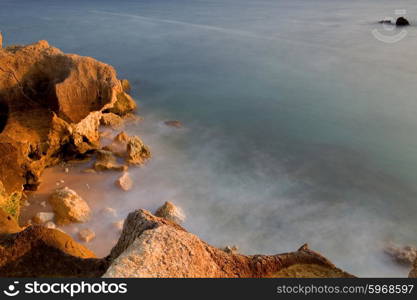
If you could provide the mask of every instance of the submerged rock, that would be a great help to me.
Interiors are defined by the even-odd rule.
[[[308,249],[305,245],[295,252],[270,256],[262,255],[247,256],[236,254],[230,254],[209,245],[177,224],[166,219],[157,217],[144,210],[139,210],[130,214],[125,222],[120,239],[107,258],[111,263],[103,277],[160,277],[164,278],[173,277],[216,277],[220,278],[241,277],[276,277],[279,271],[285,276],[284,271],[298,266],[304,269],[322,270],[322,273],[313,273],[317,278],[322,274],[331,274],[335,277],[353,277],[353,276],[337,268],[329,261],[317,253]],[[298,274],[302,276],[308,274],[306,272]]]
[[[74,222],[81,223],[88,221],[90,217],[91,212],[90,208],[86,202],[74,191],[67,187],[56,189],[49,199],[50,204],[51,204],[56,215],[56,220],[58,224],[65,224]]]
[[[121,177],[117,179],[115,183],[116,185],[117,186],[124,191],[128,191],[132,189],[133,185],[133,182],[129,174],[130,173],[125,172]]]
[[[183,126],[183,125],[180,121],[174,120],[168,120],[170,121],[165,121],[164,124],[170,127],[178,128],[182,128]]]
[[[176,223],[180,224],[185,221],[186,216],[185,215],[181,208],[180,208],[176,206],[172,203],[173,202],[167,201],[160,207],[159,207],[155,213],[155,216],[161,217]]]
[[[100,148],[98,130],[103,113],[112,113],[122,116],[128,114],[135,109],[136,103],[125,91],[126,87],[117,79],[115,70],[110,66],[88,57],[66,54],[51,46],[44,40],[31,45],[0,48],[0,181],[3,187],[0,198],[0,207],[16,218],[19,214],[19,203],[23,190],[35,190],[39,184],[39,178],[45,167],[55,165],[64,159],[79,158],[91,151]]]

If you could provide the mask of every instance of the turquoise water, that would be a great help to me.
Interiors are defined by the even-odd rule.
[[[223,0],[83,1],[32,1],[0,0],[0,26],[6,44],[29,43],[43,39],[67,52],[91,56],[114,66],[121,77],[130,79],[145,122],[128,130],[139,135],[153,148],[154,158],[147,167],[133,172],[138,183],[133,193],[121,195],[118,207],[126,213],[138,207],[153,209],[166,200],[173,200],[189,214],[185,227],[215,245],[237,244],[243,253],[273,253],[291,251],[306,242],[346,270],[361,276],[404,276],[409,271],[391,263],[380,250],[387,241],[417,245],[415,230],[417,223],[417,137],[416,98],[417,90],[416,27],[409,27],[405,38],[391,45],[374,38],[373,29],[389,36],[400,34],[400,30],[389,31],[375,22],[387,16],[395,16],[395,9],[406,9],[408,18],[417,23],[417,5],[412,1],[376,1],[308,0],[276,1]],[[179,130],[163,127],[162,121],[176,118],[186,125]]]

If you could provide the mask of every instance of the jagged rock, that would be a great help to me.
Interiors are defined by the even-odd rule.
[[[117,159],[111,151],[103,150],[98,150],[97,153],[96,161],[94,164],[94,169],[97,171],[104,171],[108,170],[119,171],[125,171],[127,170],[127,166],[117,163]]]
[[[0,33],[0,50],[2,48],[3,42],[3,37],[1,31]]]
[[[141,165],[152,156],[149,149],[142,141],[138,136],[129,136],[126,132],[122,131],[114,138],[111,144],[104,147],[103,150],[109,151],[113,153],[119,157],[123,157],[127,163],[135,165]]]
[[[94,231],[90,229],[84,229],[80,231],[79,230],[78,236],[80,240],[87,243],[94,239],[95,237],[96,236]]]
[[[127,154],[126,161],[130,164],[137,165],[141,165],[152,156],[149,149],[142,141],[139,137],[135,136],[130,138],[127,144]]]
[[[126,79],[121,79],[120,81],[124,92],[129,93],[130,93],[131,89],[131,87],[130,82]]]
[[[330,273],[335,277],[353,277],[353,276],[337,268],[329,261],[317,253],[308,249],[305,245],[295,252],[269,256],[260,255],[250,256],[230,254],[207,244],[175,223],[165,219],[157,217],[144,210],[139,210],[130,214],[125,222],[120,239],[107,258],[111,263],[103,277],[218,277],[222,278],[235,277],[276,277],[280,271],[284,277],[283,271],[296,267],[309,268],[308,274],[311,275],[310,269],[321,271],[313,274],[317,276]],[[301,276],[308,272],[299,274]]]
[[[133,185],[133,182],[129,174],[130,173],[125,172],[121,177],[117,179],[115,183],[116,185],[117,186],[124,191],[128,191],[132,189]]]
[[[179,121],[175,120],[171,120],[169,121],[165,121],[164,124],[170,127],[178,128],[182,128],[183,126],[183,124]]]
[[[117,99],[113,106],[109,109],[108,108],[108,112],[114,113],[123,116],[130,112],[134,111],[137,107],[136,103],[128,94],[124,92],[119,92],[116,97]]]
[[[50,204],[51,204],[56,215],[56,220],[58,224],[65,224],[69,223],[74,222],[80,223],[88,221],[91,213],[90,208],[86,202],[74,191],[67,187],[56,189],[49,199]]]
[[[16,234],[10,234],[0,237],[0,277],[98,277],[107,269],[108,263],[102,259],[97,259],[94,253],[83,246],[77,243],[66,234],[58,230],[46,228],[42,226],[30,226],[26,229]]]
[[[33,222],[37,224],[43,224],[49,221],[53,221],[55,216],[55,214],[51,212],[38,212],[33,218]]]
[[[396,26],[408,26],[410,25],[409,21],[405,18],[404,17],[400,17],[398,18],[397,18],[396,22]]]
[[[390,243],[385,247],[384,252],[387,254],[395,261],[400,264],[404,265],[411,266],[413,263],[417,258],[417,249],[416,247],[408,246],[399,246],[392,243]]]
[[[4,196],[0,206],[15,217],[19,216],[19,201],[23,190],[33,190],[37,188],[40,176],[45,167],[58,164],[63,158],[81,157],[90,151],[99,149],[99,135],[98,130],[103,112],[113,112],[120,115],[128,114],[136,105],[132,98],[124,92],[122,84],[117,78],[115,70],[110,66],[88,57],[65,54],[58,49],[50,46],[45,40],[31,45],[0,48],[0,179],[4,187]]]
[[[15,233],[19,232],[22,230],[14,218],[9,214],[0,208],[0,235]]]
[[[122,117],[113,113],[104,113],[103,115],[102,113],[101,124],[102,125],[108,127],[117,128],[121,127],[123,125],[124,121]]]
[[[159,207],[155,213],[155,216],[161,217],[176,223],[180,224],[185,221],[186,216],[185,215],[181,208],[180,208],[176,206],[172,203],[173,202],[167,201],[160,207]]]

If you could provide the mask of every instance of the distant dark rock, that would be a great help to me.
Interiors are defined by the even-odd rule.
[[[410,24],[408,20],[403,17],[399,17],[396,21],[396,26],[409,26]]]

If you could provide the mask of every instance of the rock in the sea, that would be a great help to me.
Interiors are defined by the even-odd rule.
[[[97,277],[104,273],[108,266],[108,262],[102,259],[97,259],[94,253],[85,247],[77,243],[70,237],[66,234],[58,230],[46,228],[42,226],[30,226],[19,233],[9,234],[0,238],[0,277]]]
[[[180,224],[185,221],[186,216],[185,215],[181,208],[180,208],[176,206],[172,203],[173,202],[167,201],[160,207],[159,207],[155,213],[155,216],[161,217],[176,223]]]
[[[408,26],[410,25],[409,21],[405,18],[404,17],[400,17],[398,18],[397,18],[396,22],[396,26]]]
[[[49,221],[53,221],[55,217],[55,214],[51,212],[38,212],[33,218],[33,222],[37,224],[43,224]]]
[[[99,150],[97,151],[96,152],[97,156],[96,157],[96,161],[94,164],[94,169],[97,171],[107,171],[105,170],[117,171],[121,172],[126,171],[128,167],[117,162],[117,159],[114,154],[110,151],[104,150]]]
[[[290,268],[299,268],[307,272],[296,273],[302,276],[318,277],[330,274],[334,277],[353,277],[353,276],[337,268],[329,261],[317,253],[311,250],[305,245],[295,252],[270,256],[262,255],[248,256],[236,254],[230,254],[209,245],[177,224],[166,219],[157,217],[144,210],[139,210],[130,214],[126,220],[121,237],[107,258],[111,263],[103,277],[160,277],[164,278],[173,277],[179,278],[194,277],[216,277],[220,278],[241,277],[276,277],[291,274]],[[288,274],[283,271],[287,270]]]
[[[400,264],[404,265],[411,266],[413,263],[417,258],[417,248],[412,246],[399,246],[392,243],[390,243],[384,249],[385,253],[389,255],[393,260]]]
[[[78,236],[80,240],[87,243],[94,239],[95,237],[96,236],[94,231],[90,229],[83,229],[78,232]]]
[[[133,185],[133,181],[130,176],[129,173],[125,172],[122,176],[117,179],[115,183],[116,185],[117,186],[124,191],[128,191],[132,189]]]
[[[130,164],[137,165],[141,165],[145,163],[151,156],[151,153],[149,149],[143,142],[139,137],[135,136],[130,138],[127,144],[127,154],[126,161]]]
[[[170,121],[165,121],[164,124],[170,127],[178,128],[182,128],[183,126],[183,125],[180,121],[176,120],[168,120]]]
[[[52,206],[56,216],[56,222],[59,224],[65,224],[74,222],[81,223],[88,221],[90,217],[91,211],[89,206],[76,192],[72,190],[67,187],[57,189],[50,197],[49,201]]]
[[[44,40],[31,45],[0,48],[0,177],[4,190],[0,200],[0,207],[16,218],[19,214],[19,203],[23,190],[33,190],[37,188],[40,176],[45,167],[55,165],[66,159],[81,157],[90,151],[100,149],[98,130],[103,113],[111,112],[121,116],[128,114],[136,107],[136,103],[125,91],[113,68],[92,58],[69,54],[65,54],[58,49],[51,46]]]

